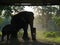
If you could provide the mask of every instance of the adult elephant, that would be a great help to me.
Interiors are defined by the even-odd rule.
[[[32,39],[33,39],[33,28],[34,30],[33,24],[34,16],[33,12],[23,11],[13,16],[11,20],[11,24],[15,26],[19,29],[23,28],[24,32],[23,37],[22,37],[24,40],[29,39],[27,30],[28,28],[28,23],[30,26]],[[17,32],[16,35],[17,37]]]

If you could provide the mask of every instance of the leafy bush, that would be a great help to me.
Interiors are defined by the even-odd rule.
[[[54,32],[46,32],[44,33],[45,37],[56,37],[56,33]]]
[[[59,36],[60,38],[60,31],[56,32],[57,36]]]
[[[60,25],[60,16],[53,16],[52,18],[59,27]]]
[[[0,24],[3,23],[3,18],[0,17]]]

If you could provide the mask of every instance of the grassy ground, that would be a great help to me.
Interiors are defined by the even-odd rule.
[[[14,40],[9,40],[7,41],[8,40],[0,41],[0,45],[53,45],[53,44],[45,43],[40,41],[32,41],[32,40],[29,40],[29,41],[24,41],[24,40],[22,40],[21,36],[24,34],[21,32],[18,33],[18,39],[16,40],[15,38]],[[28,31],[29,36],[31,38],[30,31]],[[0,32],[0,35],[2,35],[2,33]],[[0,37],[1,37],[1,36]],[[1,38],[0,38],[1,39]]]
[[[60,43],[60,36],[52,37],[45,37],[45,35],[43,31],[36,31],[36,38],[38,41],[45,42],[53,42]],[[29,35],[31,38],[30,32],[29,30]],[[48,33],[48,32],[47,31],[47,33]]]
[[[60,37],[59,36],[55,37],[45,37],[44,32],[42,31],[36,31],[36,39],[41,42],[53,42],[60,43]],[[19,38],[22,37],[23,33],[22,32],[24,31],[20,32],[19,31],[18,36]],[[28,33],[30,38],[31,38],[31,34],[29,30]],[[0,38],[2,34],[0,31]]]

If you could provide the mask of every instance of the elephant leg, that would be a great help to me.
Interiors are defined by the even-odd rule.
[[[6,34],[4,33],[2,33],[1,41],[4,41],[4,38]]]
[[[17,39],[18,38],[17,35],[18,32],[16,30],[14,33],[14,38]]]
[[[7,32],[7,40],[9,40],[10,33],[9,35]]]
[[[17,32],[15,31],[11,33],[10,38],[11,39],[17,39]]]
[[[32,40],[36,40],[36,28],[33,28],[31,32],[32,38]]]
[[[24,30],[23,37],[21,37],[25,40],[29,40],[27,29],[28,29],[28,24],[24,26],[23,29]]]
[[[33,27],[33,20],[30,24],[31,33],[32,39],[32,40],[36,40],[36,28]]]
[[[13,39],[13,34],[11,32],[10,37],[10,39]]]

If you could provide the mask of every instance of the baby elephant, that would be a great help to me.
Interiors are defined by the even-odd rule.
[[[2,41],[3,41],[5,36],[7,36],[7,40],[9,40],[9,39],[14,32],[15,28],[15,27],[10,24],[9,24],[5,26],[4,26],[2,30]]]

